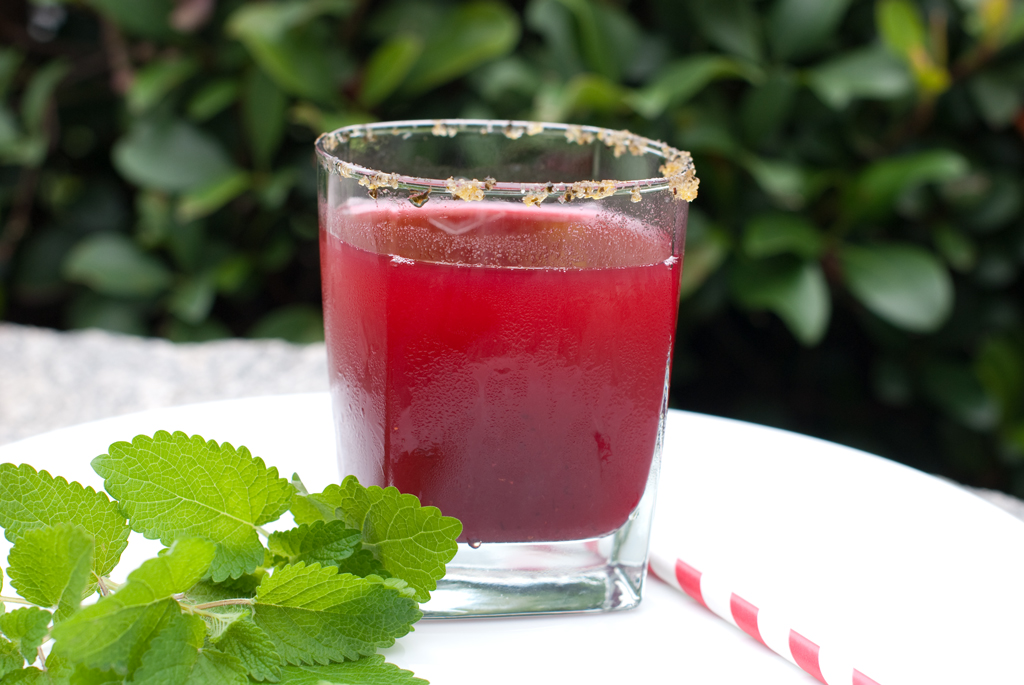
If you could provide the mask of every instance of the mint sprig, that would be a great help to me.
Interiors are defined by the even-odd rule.
[[[0,464],[0,526],[13,544],[6,569],[18,596],[0,595],[0,685],[213,685],[264,683],[363,685],[422,685],[426,682],[384,661],[376,652],[409,632],[422,615],[417,603],[426,600],[455,552],[461,523],[392,488],[365,488],[351,478],[320,493],[308,494],[296,475],[290,483],[243,447],[163,431],[117,443],[91,463],[104,482],[107,494],[22,465]],[[109,577],[126,545],[129,529],[163,542],[167,547],[116,584]],[[270,534],[263,528],[290,509],[298,526]],[[100,598],[83,606],[82,599],[95,592]]]

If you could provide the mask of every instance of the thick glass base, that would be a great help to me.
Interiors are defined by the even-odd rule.
[[[606,536],[582,540],[536,543],[485,543],[476,548],[463,542],[430,600],[421,607],[426,618],[445,618],[522,615],[558,612],[603,612],[630,609],[640,604],[646,573],[646,561],[651,516],[656,488],[649,487],[640,505],[621,528]]]

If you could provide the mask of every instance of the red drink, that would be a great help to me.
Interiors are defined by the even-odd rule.
[[[669,235],[634,221],[603,213],[492,202],[433,202],[420,209],[366,201],[321,212],[321,253],[329,362],[339,436],[341,468],[365,484],[392,485],[463,521],[463,540],[489,542],[578,540],[608,534],[622,525],[643,496],[655,447],[674,332],[680,265]]]

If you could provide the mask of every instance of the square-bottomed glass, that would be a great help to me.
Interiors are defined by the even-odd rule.
[[[690,155],[628,132],[581,126],[508,121],[444,120],[395,122],[347,127],[318,138],[320,244],[329,371],[341,476],[354,475],[365,485],[393,486],[463,521],[459,550],[425,609],[428,618],[615,610],[634,607],[641,599],[664,425],[688,204],[698,188]]]

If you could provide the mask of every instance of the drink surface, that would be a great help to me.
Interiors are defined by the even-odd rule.
[[[356,475],[363,484],[392,485],[463,521],[463,539],[474,542],[526,542],[582,539],[607,534],[623,524],[643,495],[654,452],[674,331],[680,262],[667,235],[634,221],[616,220],[604,214],[486,202],[429,204],[420,209],[359,201],[321,212],[321,249],[326,333],[342,473]]]

